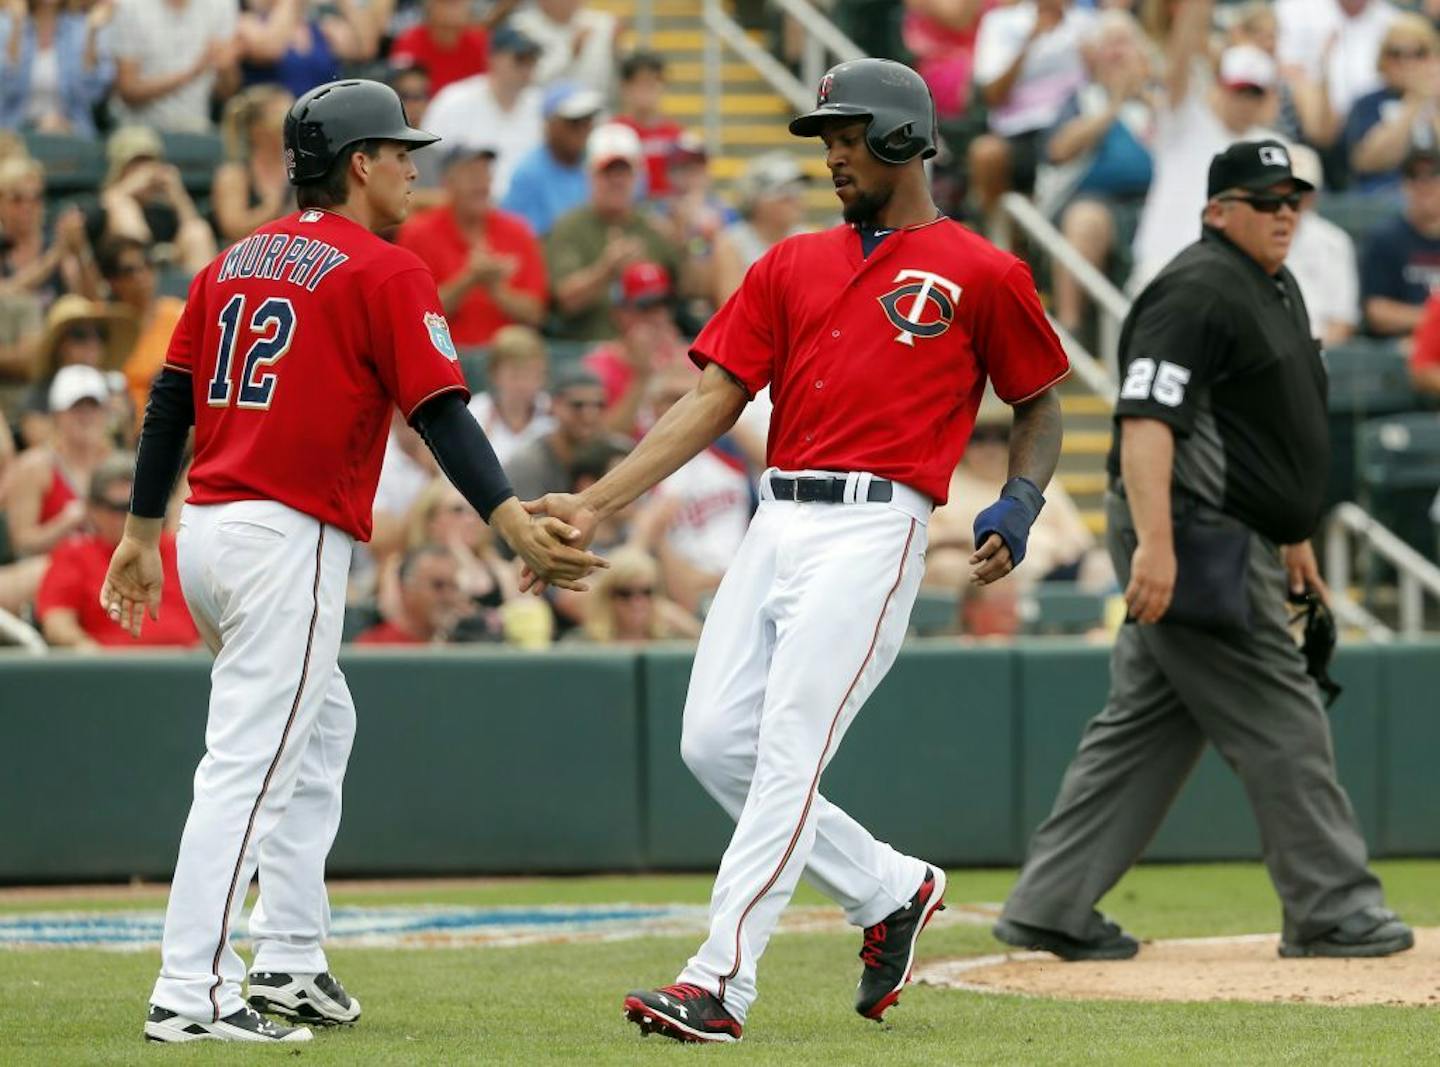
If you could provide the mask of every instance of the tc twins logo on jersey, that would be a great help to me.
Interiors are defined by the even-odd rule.
[[[962,290],[960,286],[944,277],[929,271],[905,269],[898,272],[893,281],[901,284],[878,299],[889,321],[900,331],[894,341],[913,347],[916,337],[933,338],[945,333],[951,325]]]

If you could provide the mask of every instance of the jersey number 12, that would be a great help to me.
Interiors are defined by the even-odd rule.
[[[240,363],[238,396],[234,399],[237,407],[264,410],[270,408],[277,377],[271,368],[290,350],[296,322],[293,304],[285,297],[270,297],[262,302],[249,319],[248,330],[252,337]],[[241,325],[245,316],[245,294],[234,294],[219,315],[221,332],[214,375],[209,385],[208,404],[213,407],[229,407],[232,395],[231,371]]]

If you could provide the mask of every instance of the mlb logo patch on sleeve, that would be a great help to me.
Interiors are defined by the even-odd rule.
[[[424,325],[435,348],[448,359],[458,362],[458,354],[449,330],[448,323],[444,316],[438,313],[431,311],[424,314],[423,321]]]

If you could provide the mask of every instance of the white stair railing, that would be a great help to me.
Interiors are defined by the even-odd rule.
[[[1326,580],[1334,591],[1348,589],[1351,581],[1351,566],[1356,541],[1394,567],[1397,576],[1399,633],[1404,638],[1415,638],[1425,631],[1424,613],[1426,594],[1440,602],[1440,569],[1356,504],[1346,502],[1336,506],[1329,517],[1324,548]],[[1376,629],[1380,639],[1387,639],[1392,633],[1369,613],[1364,613],[1372,621],[1368,629]]]

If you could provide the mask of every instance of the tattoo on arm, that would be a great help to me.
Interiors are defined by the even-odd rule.
[[[1053,475],[1059,458],[1063,432],[1063,423],[1060,402],[1053,389],[1014,406],[1008,472],[1010,477],[1025,477],[1043,491]]]

